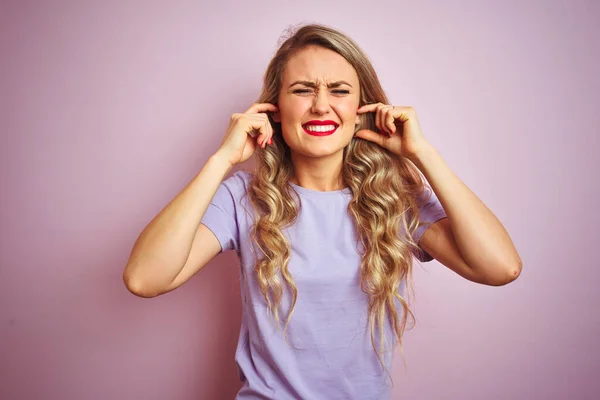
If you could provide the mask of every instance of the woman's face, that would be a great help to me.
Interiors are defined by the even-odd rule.
[[[342,56],[331,50],[316,46],[309,46],[295,54],[287,63],[283,78],[278,100],[279,113],[273,116],[277,122],[281,122],[283,138],[292,151],[310,157],[321,157],[335,154],[348,145],[354,134],[355,126],[359,121],[357,110],[359,106],[360,92],[358,76],[355,70]]]

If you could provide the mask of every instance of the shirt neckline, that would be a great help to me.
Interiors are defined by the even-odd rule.
[[[351,194],[350,188],[348,187],[342,189],[330,191],[319,191],[302,187],[290,181],[288,183],[298,192],[303,194],[315,196],[327,197],[334,196],[338,196],[341,194]]]

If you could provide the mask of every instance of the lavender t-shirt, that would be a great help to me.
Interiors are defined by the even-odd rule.
[[[286,342],[282,330],[276,328],[258,284],[253,269],[258,252],[251,242],[249,234],[252,223],[252,207],[246,194],[252,176],[248,171],[238,171],[221,183],[202,220],[220,242],[222,250],[235,250],[240,261],[241,270],[242,322],[235,358],[243,385],[235,399],[344,399],[377,400],[390,398],[389,380],[372,347],[368,322],[368,296],[360,290],[359,275],[360,256],[357,247],[357,232],[347,208],[351,195],[350,188],[322,193],[290,183],[300,197],[301,207],[296,224],[283,231],[291,246],[291,255],[288,267],[297,287],[297,301],[288,329]],[[446,216],[441,204],[433,192],[428,188],[431,198],[420,207],[421,221],[432,223]],[[386,366],[391,374],[392,351],[382,354]],[[422,250],[414,255],[421,261],[429,261],[433,258]],[[386,327],[386,337],[389,344],[395,343],[390,323]],[[413,236],[417,243],[427,227],[421,225]],[[288,294],[282,302],[283,310],[287,310],[291,300]],[[405,281],[400,286],[401,296],[405,294]],[[401,305],[397,303],[399,318],[403,317]],[[285,321],[287,311],[280,318]]]

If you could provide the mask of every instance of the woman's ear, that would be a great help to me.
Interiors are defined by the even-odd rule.
[[[355,126],[356,124],[356,130],[358,130],[366,128],[368,125],[368,114],[357,114],[356,117]]]
[[[363,117],[361,114],[357,114],[356,116],[354,132],[354,134],[355,136],[357,132],[363,128]]]
[[[271,116],[274,122],[279,123],[281,122],[281,117],[279,111],[271,113]]]

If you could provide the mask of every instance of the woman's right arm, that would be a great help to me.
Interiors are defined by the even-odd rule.
[[[226,159],[217,153],[211,157],[195,177],[144,229],[135,243],[123,274],[125,284],[129,291],[141,297],[154,297],[177,288],[201,269],[221,251],[221,247],[213,233],[200,223],[220,184],[232,167]]]
[[[249,159],[259,145],[264,148],[273,135],[272,128],[265,113],[278,111],[276,106],[266,103],[259,103],[251,106],[244,114],[233,114],[227,131],[219,149],[208,161],[195,177],[144,229],[136,241],[123,274],[124,283],[130,292],[141,297],[154,297],[175,289],[184,283],[213,259],[221,250],[221,246],[215,235],[201,222],[207,209],[222,181],[233,166]]]

